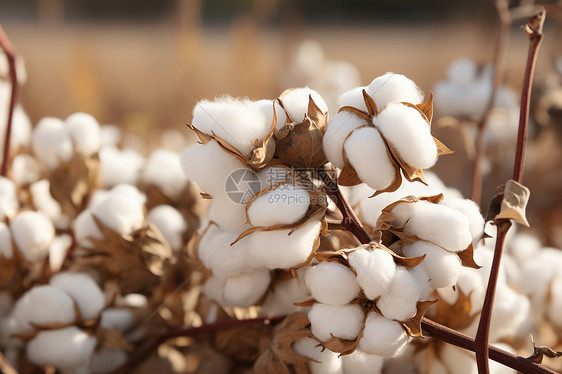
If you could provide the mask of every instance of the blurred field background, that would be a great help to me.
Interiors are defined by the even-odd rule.
[[[348,61],[358,69],[363,85],[388,71],[399,72],[414,80],[426,93],[444,76],[448,65],[457,58],[464,57],[483,63],[491,63],[494,55],[497,19],[493,1],[400,0],[394,1],[352,1],[210,0],[121,0],[3,0],[0,4],[0,21],[18,52],[25,59],[28,76],[21,98],[33,124],[45,116],[65,117],[76,111],[90,112],[103,124],[116,124],[147,139],[163,129],[174,128],[186,134],[185,123],[191,122],[191,112],[196,100],[226,94],[254,98],[275,98],[286,88],[286,76],[294,51],[303,40],[311,39],[321,43],[326,59]],[[471,163],[458,130],[451,128],[434,128],[434,135],[457,151],[454,155],[441,158],[434,170],[446,183],[460,189],[467,197],[470,191]],[[515,22],[512,28],[506,68],[506,83],[518,91],[521,83],[528,42],[521,28],[522,22]],[[536,76],[539,81],[551,71],[554,58],[562,53],[559,22],[548,14],[545,40],[539,56]],[[497,185],[509,179],[508,169],[488,176],[482,201],[485,208]],[[538,213],[542,209],[532,197],[530,209]]]

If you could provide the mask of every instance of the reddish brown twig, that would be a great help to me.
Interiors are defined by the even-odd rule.
[[[525,31],[530,40],[528,56],[524,77],[521,101],[519,126],[513,175],[512,179],[521,183],[523,174],[528,123],[530,95],[537,55],[543,36],[542,30],[545,17],[545,11],[543,7],[540,12],[530,19],[527,23]],[[497,230],[497,237],[491,269],[490,275],[475,341],[476,345],[475,350],[479,374],[489,374],[488,349],[489,332],[494,299],[505,237],[511,225],[510,220],[496,220]]]
[[[2,163],[0,169],[0,176],[7,176],[10,162],[10,149],[12,128],[13,114],[18,92],[18,87],[15,60],[15,53],[12,45],[2,27],[0,25],[0,46],[7,57],[9,68],[9,72],[11,84],[11,93],[8,114],[5,134],[3,156]]]

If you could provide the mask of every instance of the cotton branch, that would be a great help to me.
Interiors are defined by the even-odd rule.
[[[514,166],[512,179],[521,184],[523,174],[527,134],[530,98],[530,94],[538,51],[543,37],[543,27],[545,16],[545,11],[543,7],[541,11],[530,19],[525,27],[525,31],[530,40],[528,56],[524,77],[521,100],[519,126]],[[475,350],[479,374],[489,374],[488,351],[489,332],[494,299],[497,282],[505,238],[511,224],[510,220],[504,219],[496,220],[497,230],[497,235],[490,275],[475,341],[476,345]]]
[[[12,45],[2,27],[0,25],[0,46],[6,56],[9,67],[9,73],[11,84],[11,93],[8,113],[5,136],[4,143],[2,163],[0,167],[0,176],[6,177],[8,173],[10,154],[11,135],[14,109],[18,93],[18,88],[15,58],[15,53]]]

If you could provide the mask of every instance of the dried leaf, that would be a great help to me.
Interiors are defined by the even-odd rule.
[[[121,332],[117,330],[113,330],[100,327],[97,331],[96,335],[98,342],[98,347],[102,348],[111,349],[120,349],[128,351],[132,351],[132,346],[126,342]]]
[[[472,242],[466,249],[462,251],[457,253],[461,261],[462,266],[463,266],[476,269],[480,269],[481,267],[475,262],[474,257],[474,248],[472,244]]]
[[[500,211],[498,215],[496,215],[495,219],[510,219],[525,226],[529,227],[525,212],[530,194],[529,189],[523,185],[513,180],[509,180],[505,185]]]
[[[363,182],[359,177],[356,171],[346,159],[344,162],[344,166],[339,175],[337,181],[340,186],[347,186],[347,187],[359,185]]]
[[[340,353],[340,356],[352,354],[356,350],[360,337],[358,337],[354,340],[347,340],[340,338],[331,335],[331,338],[325,342],[320,342],[323,346],[333,352]]]
[[[312,307],[318,301],[314,298],[311,298],[304,301],[295,303],[294,304],[295,306],[302,307]]]
[[[378,110],[375,102],[371,96],[367,93],[365,89],[363,89],[362,92],[363,97],[370,119],[373,116],[378,114]]]
[[[260,349],[263,345],[267,345],[271,331],[271,325],[261,323],[259,324],[243,325],[221,330],[215,333],[213,339],[213,344],[216,349],[237,361],[254,362],[260,355]]]
[[[249,165],[255,168],[260,168],[266,165],[273,157],[275,153],[276,149],[276,143],[273,137],[276,127],[277,123],[277,119],[275,106],[275,102],[273,102],[273,112],[272,123],[269,131],[256,148],[252,150],[252,154],[250,160],[248,161]]]
[[[438,156],[453,154],[455,152],[451,150],[436,138],[433,138],[435,143],[437,147],[437,152]]]
[[[350,106],[342,106],[338,111],[338,113],[343,111],[347,111],[352,113],[357,116],[369,122],[371,121],[371,115],[367,112],[361,110],[357,108]]]
[[[532,341],[534,353],[526,359],[528,359],[537,364],[541,364],[544,357],[553,358],[557,358],[562,357],[562,351],[556,351],[551,348],[547,346],[541,346],[537,347],[534,338],[532,338]]]
[[[429,307],[437,302],[439,300],[433,300],[429,301],[417,301],[417,312],[415,316],[404,322],[402,322],[402,325],[405,329],[409,336],[414,337],[423,337],[421,323],[423,317]]]
[[[401,104],[417,109],[426,121],[428,125],[431,125],[431,123],[433,116],[433,102],[434,96],[432,92],[430,90],[430,98],[424,102],[420,104],[414,104],[407,102],[401,102]]]
[[[459,287],[457,287],[457,299],[454,304],[449,304],[442,300],[441,300],[436,304],[435,313],[432,317],[433,320],[439,323],[458,331],[460,331],[470,326],[479,314],[477,313],[471,313],[472,308],[471,297],[470,299],[471,293],[465,295]]]

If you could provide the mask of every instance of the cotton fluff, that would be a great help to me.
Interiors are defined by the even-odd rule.
[[[199,242],[198,251],[198,258],[206,268],[212,270],[215,275],[220,276],[228,276],[237,275],[247,270],[248,266],[247,244],[249,239],[245,238],[231,246],[241,232],[228,231],[222,229],[212,224],[206,231]]]
[[[472,241],[479,239],[483,233],[484,227],[484,219],[477,204],[473,201],[468,199],[456,198],[446,198],[438,204],[447,206],[452,208],[460,212],[468,219],[470,232],[472,237]]]
[[[52,277],[48,284],[62,290],[72,297],[80,310],[82,319],[86,321],[96,319],[99,315],[105,304],[105,298],[103,293],[91,276],[85,273],[74,273],[65,272],[59,273]]]
[[[366,124],[365,120],[348,111],[343,111],[330,118],[329,120],[326,132],[323,138],[323,143],[324,153],[330,162],[340,169],[344,167],[343,152],[344,143],[349,133],[358,127]]]
[[[17,149],[20,147],[27,147],[30,141],[32,129],[31,123],[29,118],[22,106],[18,104],[15,105],[13,114],[12,123],[12,129],[10,142],[12,149]],[[2,109],[0,111],[0,118],[4,119],[0,122],[0,151],[3,152],[4,148],[5,136],[7,120],[7,112]],[[0,102],[2,102],[1,93],[0,91]],[[7,109],[8,103],[5,103],[6,107]],[[0,83],[0,89],[2,86]]]
[[[252,202],[247,211],[248,217],[253,226],[269,226],[291,224],[297,222],[304,217],[308,209],[310,202],[310,193],[303,187],[290,184],[284,184],[264,194]]]
[[[52,272],[58,272],[62,267],[66,258],[68,252],[72,244],[73,240],[71,236],[67,234],[62,234],[64,235],[59,235],[54,238],[49,248],[49,266]]]
[[[141,173],[141,179],[143,183],[155,185],[167,195],[171,198],[175,199],[180,197],[187,184],[187,179],[181,168],[179,154],[175,152],[163,149],[158,149],[153,151],[146,161]]]
[[[108,124],[100,126],[100,142],[103,147],[111,146],[116,148],[121,139],[121,131],[119,127],[115,125],[106,125]]]
[[[32,183],[38,180],[41,176],[41,168],[37,160],[33,157],[29,155],[25,154],[19,154],[14,157],[12,163],[12,179],[16,184],[20,186],[24,186]]]
[[[369,251],[365,249],[361,249],[351,252],[348,256],[350,264],[357,274],[357,281],[367,297],[372,300],[383,294],[387,293],[391,282],[396,272],[396,266],[392,257],[389,253],[383,250],[379,250]]]
[[[426,255],[420,266],[426,270],[430,280],[430,286],[433,288],[439,288],[449,286],[453,286],[456,282],[460,273],[461,267],[461,262],[457,254],[448,252],[437,246],[428,242],[422,241],[417,241],[402,248],[404,255],[408,257],[420,257]]]
[[[137,184],[141,168],[144,162],[143,156],[139,153],[131,149],[121,150],[110,146],[106,146],[99,151],[100,169],[100,177],[103,188],[109,188],[119,184],[126,183],[134,185]]]
[[[54,223],[57,228],[68,228],[69,223],[70,221],[68,216],[63,214],[59,202],[52,197],[50,190],[50,182],[46,178],[30,185],[30,190],[32,197],[33,203],[37,210],[43,213]]]
[[[13,239],[21,254],[29,261],[41,261],[47,256],[49,247],[54,237],[55,232],[53,224],[44,214],[33,211],[26,211],[18,214],[10,224]]]
[[[380,111],[388,105],[392,103],[407,102],[414,104],[419,104],[423,102],[423,94],[414,82],[405,76],[397,73],[387,72],[387,73],[374,79],[367,88],[367,92],[374,100],[378,110]]]
[[[122,331],[122,332],[127,330],[134,324],[134,319],[133,310],[129,308],[107,308],[102,311],[100,324],[102,328],[113,330]]]
[[[377,302],[377,306],[386,318],[395,320],[404,321],[414,316],[417,311],[417,302],[419,299],[420,289],[415,279],[405,267],[397,267],[388,292],[383,294]]]
[[[134,196],[117,193],[112,193],[108,198],[92,209],[92,214],[104,224],[113,230],[123,234],[128,234],[135,230],[140,229],[144,224],[144,205]]]
[[[280,97],[282,103],[285,110],[293,122],[302,122],[304,119],[308,111],[310,97],[323,114],[328,112],[328,108],[324,100],[315,90],[306,87],[304,88],[298,88],[290,90]]]
[[[478,373],[477,364],[473,354],[464,350],[448,344],[444,344],[441,353],[441,359],[442,361],[451,373],[460,374],[471,374]]]
[[[0,258],[9,259],[13,258],[13,249],[11,235],[9,227],[5,223],[0,221]]]
[[[276,129],[282,128],[286,122],[287,118],[287,115],[284,109],[282,108],[277,100],[262,99],[257,101],[253,102],[253,104],[258,111],[263,115],[265,122],[271,125],[273,120],[273,109],[275,106],[276,125]]]
[[[390,104],[376,116],[373,118],[373,122],[387,140],[406,163],[412,167],[424,169],[433,166],[437,159],[437,149],[436,144],[431,134],[429,125],[417,109],[401,104]]]
[[[266,291],[269,285],[271,279],[269,271],[263,269],[259,269],[254,271],[245,273],[235,276],[224,278],[220,276],[213,276],[208,279],[204,286],[205,294],[219,303],[224,306],[239,307],[248,307],[256,304]]]
[[[321,226],[320,222],[316,220],[312,220],[295,231],[287,230],[279,230],[255,232],[249,236],[248,249],[248,260],[249,265],[256,267],[264,266],[269,269],[287,269],[293,267],[302,263],[309,258],[313,248],[314,243],[318,240]]]
[[[456,116],[463,115],[469,115],[469,110],[465,106],[464,102],[465,96],[465,90],[457,85],[449,81],[439,81],[434,88],[434,97],[435,109],[442,115]]]
[[[40,120],[35,129],[32,141],[32,147],[35,154],[47,168],[52,169],[56,168],[61,161],[68,161],[72,157],[73,151],[73,144],[62,120],[50,117],[47,117]]]
[[[273,316],[276,315],[287,315],[297,311],[301,311],[305,308],[295,306],[294,304],[310,298],[311,296],[305,284],[304,274],[307,270],[306,268],[296,269],[296,277],[273,283],[272,288],[268,291],[266,299],[261,306],[261,311],[263,315]]]
[[[521,330],[521,327],[526,325],[530,328],[530,320],[532,311],[529,299],[525,296],[513,290],[506,283],[500,283],[497,287],[494,300],[494,307],[492,313],[490,336],[490,341],[497,341],[503,338],[510,336],[520,337],[527,336],[529,329],[525,328]],[[524,334],[518,334],[522,330]]]
[[[398,322],[390,320],[374,312],[370,312],[367,317],[361,339],[359,341],[358,349],[366,353],[378,355],[384,357],[393,357],[400,353],[408,341],[408,336],[406,332]]]
[[[196,128],[204,133],[211,135],[213,134],[221,138],[237,149],[247,158],[251,157],[252,151],[255,147],[252,143],[253,139],[262,140],[270,130],[271,125],[251,101],[245,100],[241,101],[230,97],[224,97],[212,101],[204,100],[197,103],[193,112],[193,124]]]
[[[337,305],[332,305],[317,303],[312,306],[308,316],[311,324],[311,328],[313,335],[323,342],[330,340],[332,336],[347,340],[355,340],[362,326],[364,314],[361,308],[358,304]]]
[[[156,226],[161,232],[172,249],[172,250],[177,251],[182,247],[183,243],[182,235],[187,230],[187,224],[180,212],[170,205],[159,205],[150,210],[147,216],[147,220]]]
[[[5,219],[7,217],[13,217],[16,213],[18,209],[18,201],[15,187],[14,182],[9,179],[4,177],[0,177],[0,221]]]
[[[97,340],[95,336],[91,336],[74,326],[60,329],[41,331],[26,345],[26,355],[29,360],[38,366],[55,365],[63,372],[78,372],[85,369],[88,365],[91,357],[97,344]]]
[[[100,240],[104,240],[104,238],[101,232],[98,228],[96,224],[90,211],[88,210],[84,210],[77,216],[73,223],[74,235],[77,242],[81,247],[88,248],[92,248],[93,244],[87,239],[92,238]]]
[[[247,223],[245,205],[233,201],[229,196],[219,196],[211,199],[211,204],[209,210],[208,217],[210,221],[215,223],[223,229],[233,231],[237,231]]]
[[[312,295],[318,302],[326,304],[337,305],[345,305],[358,296],[360,289],[356,281],[355,276],[351,270],[345,266],[335,262],[323,261],[316,265],[308,268],[305,278],[306,284]]]
[[[312,374],[342,374],[342,361],[338,356],[338,354],[326,349],[314,339],[310,338],[303,338],[293,343],[292,348],[295,352],[303,356],[308,357],[314,360],[307,363],[308,368]]]
[[[92,115],[85,113],[75,113],[66,118],[66,129],[70,136],[76,149],[82,154],[86,156],[90,156],[97,152],[101,145],[100,127],[96,119]]]
[[[474,61],[466,58],[462,58],[454,61],[450,64],[447,70],[447,78],[452,82],[460,86],[468,86],[476,79],[478,66]]]
[[[523,267],[525,263],[532,259],[535,254],[541,249],[542,245],[538,238],[529,234],[523,233],[518,233],[513,239],[507,249],[521,267]]]
[[[367,90],[367,86],[363,86],[359,87],[356,87],[347,91],[339,97],[339,107],[349,106],[357,108],[364,111],[368,111],[367,110],[365,103],[363,94],[363,90]]]
[[[342,362],[343,366],[343,370],[345,374],[381,374],[384,362],[384,358],[380,356],[371,354],[364,353],[356,349],[353,353],[341,357]]]

